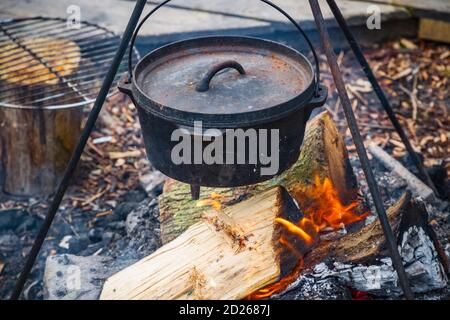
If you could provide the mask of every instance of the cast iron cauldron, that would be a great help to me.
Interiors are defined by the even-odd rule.
[[[148,158],[154,167],[168,176],[191,185],[193,198],[198,198],[199,186],[220,187],[231,187],[253,184],[270,179],[292,166],[298,158],[307,121],[313,108],[324,105],[327,95],[327,89],[318,83],[318,75],[304,55],[291,48],[275,42],[250,37],[221,36],[190,39],[170,44],[153,51],[138,62],[128,79],[124,77],[119,85],[119,90],[129,95],[137,108]],[[179,155],[186,156],[191,161],[174,161],[173,150],[180,147],[180,133],[191,140],[191,150],[184,149]],[[204,160],[202,156],[205,149],[218,138],[223,138],[223,143],[212,153],[217,161],[213,163]],[[227,135],[238,132],[250,134],[240,143],[229,144],[227,150]],[[226,153],[233,152],[233,161],[227,161]],[[249,137],[255,132],[258,138],[257,143]],[[251,149],[262,143],[268,148]],[[277,160],[275,155],[277,143],[279,152]],[[260,136],[259,132],[267,132],[266,136]],[[274,163],[268,163],[268,154]],[[274,136],[279,140],[273,144]],[[138,28],[133,39],[133,44]]]

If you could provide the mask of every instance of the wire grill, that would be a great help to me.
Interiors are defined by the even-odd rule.
[[[103,27],[87,22],[81,22],[76,28],[67,24],[66,20],[58,18],[35,17],[29,18],[0,21],[0,106],[26,108],[30,107],[53,108],[73,107],[88,104],[95,100],[105,76],[120,42],[120,37]],[[124,58],[117,73],[115,81],[109,94],[116,93],[116,85],[121,74],[127,70],[126,58]],[[133,47],[134,62],[140,58],[138,52]]]

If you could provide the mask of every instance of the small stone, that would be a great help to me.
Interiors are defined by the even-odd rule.
[[[131,237],[134,232],[138,227],[141,222],[142,218],[139,211],[133,211],[129,214],[128,215],[126,221],[126,229],[127,235]]]
[[[15,251],[20,242],[20,240],[15,234],[11,233],[6,233],[8,234],[0,235],[0,252],[8,252]]]
[[[105,257],[95,256],[81,257],[68,254],[47,257],[44,275],[44,283],[46,299],[57,300],[70,300],[77,299],[81,300],[92,299],[98,299],[100,293],[102,281],[115,272],[114,268],[107,268],[107,262],[111,260]],[[94,279],[100,279],[100,282],[95,282]],[[96,283],[101,283],[98,285],[93,285]]]

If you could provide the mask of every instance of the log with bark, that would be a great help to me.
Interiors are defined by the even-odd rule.
[[[214,195],[219,198],[222,207],[228,207],[276,185],[284,186],[292,194],[294,189],[298,190],[305,186],[310,185],[317,173],[322,178],[328,177],[338,190],[339,198],[345,205],[357,199],[357,183],[349,161],[347,151],[343,140],[338,131],[332,118],[327,112],[323,112],[310,121],[307,126],[301,152],[298,161],[288,170],[277,177],[266,182],[250,186],[235,188],[201,188],[200,199],[207,199]],[[175,238],[200,219],[205,207],[199,206],[197,200],[192,200],[189,185],[168,178],[164,186],[163,192],[159,199],[162,243],[167,243]]]

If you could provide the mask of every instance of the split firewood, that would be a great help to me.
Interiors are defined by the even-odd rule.
[[[109,278],[105,283],[100,299],[242,299],[263,286],[275,282],[291,272],[298,262],[298,255],[302,253],[302,242],[293,242],[294,250],[280,244],[280,240],[288,231],[280,224],[276,223],[277,219],[283,219],[287,221],[298,221],[302,214],[286,190],[281,187],[275,187],[249,199],[219,211],[212,210],[205,212],[197,223],[193,225],[177,238],[159,249],[152,254]]]
[[[431,201],[435,201],[434,191],[424,183],[413,174],[407,169],[399,162],[392,157],[386,152],[375,144],[370,144],[368,148],[369,152],[388,169],[397,175],[406,182],[409,188],[415,196],[420,196],[424,200]]]
[[[342,203],[347,204],[353,202],[357,197],[357,183],[349,161],[344,142],[336,127],[335,123],[328,112],[324,112],[315,117],[307,126],[301,152],[298,160],[293,166],[278,177],[256,185],[234,188],[201,188],[200,201],[191,200],[190,185],[167,179],[163,191],[159,199],[160,209],[161,235],[163,243],[167,243],[179,235],[190,226],[200,220],[201,214],[205,209],[205,205],[217,204],[224,208],[239,202],[276,185],[281,185],[285,187],[295,196],[295,190],[300,190],[305,186],[311,185],[315,176],[319,175],[321,179],[328,178],[337,189],[337,193]],[[295,198],[300,203],[301,199]]]
[[[288,223],[298,221],[303,214],[283,187],[276,187],[234,205],[226,207],[223,211],[210,210],[203,215],[200,222],[196,223],[181,235],[152,254],[108,279],[103,288],[101,299],[234,299],[267,297],[285,288],[302,274],[322,280],[328,277],[333,277],[358,290],[382,295],[387,293],[400,294],[396,273],[387,252],[382,229],[378,220],[364,227],[355,233],[350,233],[338,239],[308,243],[307,239],[301,234],[302,230]],[[397,237],[399,249],[414,291],[421,292],[445,287],[448,279],[448,261],[428,222],[428,216],[424,205],[420,201],[411,199],[411,195],[408,191],[400,200],[387,211],[389,221]]]

